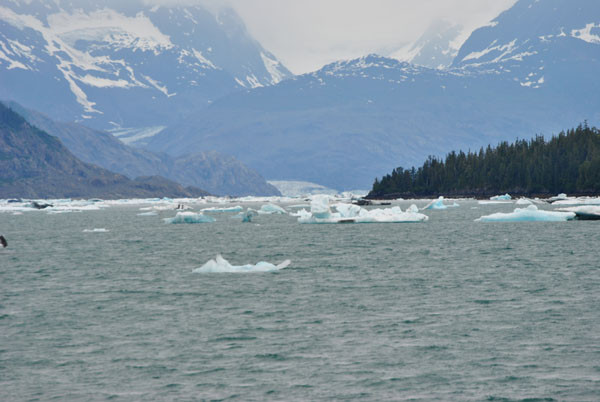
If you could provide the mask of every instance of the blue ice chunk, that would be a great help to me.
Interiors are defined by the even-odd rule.
[[[423,208],[425,210],[433,210],[431,209],[440,210],[446,209],[449,207],[444,204],[444,197],[442,196],[438,196],[440,197],[436,200],[432,201]]]
[[[491,197],[490,196],[490,200],[495,201],[510,201],[512,198],[508,193],[504,195],[499,195]]]
[[[287,211],[281,207],[274,204],[266,204],[261,206],[260,210],[257,212],[260,214],[287,214]]]
[[[175,217],[171,218],[164,218],[165,223],[177,224],[181,224],[185,223],[189,224],[202,223],[208,223],[215,222],[215,219],[212,217],[201,214],[203,213],[185,212],[178,212]]]

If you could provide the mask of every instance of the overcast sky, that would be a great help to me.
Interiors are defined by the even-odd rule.
[[[315,70],[332,61],[357,57],[370,53],[389,54],[406,44],[415,40],[436,20],[443,19],[460,24],[470,31],[487,23],[516,2],[516,0],[222,0],[230,3],[244,19],[250,32],[269,50],[275,54],[291,71],[297,74]]]

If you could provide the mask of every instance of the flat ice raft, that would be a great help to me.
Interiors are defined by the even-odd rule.
[[[390,223],[413,222],[422,222],[428,220],[428,216],[420,213],[415,205],[411,205],[406,211],[402,211],[400,207],[396,206],[391,208],[367,210],[357,205],[340,203],[329,206],[329,196],[315,196],[311,203],[311,211],[302,210],[294,215],[299,217],[297,222],[307,224],[358,223]]]
[[[211,259],[201,267],[193,270],[192,273],[239,273],[262,272],[268,272],[277,271],[287,267],[291,264],[291,260],[285,260],[280,265],[276,265],[266,262],[259,262],[254,265],[250,264],[238,266],[232,265],[220,255],[217,255],[215,259]]]
[[[533,221],[550,222],[568,221],[574,219],[576,215],[574,212],[564,212],[540,210],[534,205],[530,205],[525,208],[516,208],[512,213],[496,213],[480,217],[475,221],[490,222],[529,222]]]
[[[183,224],[208,223],[215,222],[215,219],[212,217],[201,214],[203,213],[185,212],[178,212],[175,217],[171,218],[164,218],[165,223],[176,224]]]

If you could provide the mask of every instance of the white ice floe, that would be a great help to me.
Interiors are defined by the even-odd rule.
[[[313,224],[328,223],[388,223],[411,222],[420,222],[429,220],[427,216],[418,212],[418,208],[412,204],[405,213],[400,207],[396,206],[384,209],[379,208],[368,210],[354,204],[338,203],[329,206],[329,196],[323,195],[314,197],[311,203],[311,211],[301,210],[296,214],[299,223],[309,223]]]
[[[492,201],[510,201],[512,198],[508,193],[507,194],[494,196],[489,198]]]
[[[478,203],[480,205],[488,205],[507,204],[512,204],[512,201],[510,200],[506,201],[498,200],[479,200]]]
[[[171,218],[164,218],[165,223],[176,224],[181,224],[185,223],[187,224],[204,223],[208,223],[215,222],[215,219],[212,217],[201,214],[203,213],[185,212],[178,212],[175,217]]]
[[[216,207],[206,208],[202,209],[202,212],[216,212],[214,213],[221,212],[239,212],[243,211],[243,207],[238,205],[237,206],[229,207]]]
[[[262,261],[254,265],[249,264],[238,266],[232,265],[220,255],[217,255],[215,259],[211,259],[201,267],[193,270],[192,273],[240,273],[263,272],[277,271],[287,267],[291,264],[291,260],[284,260],[281,264],[277,265]]]
[[[83,232],[86,233],[105,233],[110,231],[104,228],[95,228],[93,229],[84,229]]]
[[[446,209],[449,207],[459,207],[459,203],[453,202],[453,204],[446,204],[444,203],[444,199],[443,195],[438,197],[440,198],[433,200],[423,208],[421,209],[426,210],[441,210]]]
[[[565,193],[561,193],[556,196],[552,197],[549,198],[548,201],[551,202],[562,200],[566,200],[570,198]]]
[[[281,207],[277,205],[269,203],[269,204],[262,205],[260,209],[258,211],[259,214],[287,214],[287,211]]]
[[[532,203],[532,201],[527,198],[519,198],[515,203],[515,205],[531,205]]]
[[[554,206],[570,206],[583,205],[581,206],[588,205],[600,205],[600,197],[580,197],[578,198],[569,198],[556,201],[551,204]]]
[[[573,212],[563,212],[539,210],[535,205],[530,205],[525,208],[516,208],[512,213],[496,213],[480,217],[475,221],[490,222],[527,222],[536,221],[551,222],[566,221],[574,219],[576,214]]]

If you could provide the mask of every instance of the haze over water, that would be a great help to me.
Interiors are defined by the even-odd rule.
[[[10,244],[0,257],[0,400],[50,399],[185,400],[208,399],[266,400],[365,399],[519,400],[527,398],[592,401],[600,399],[600,258],[597,222],[525,223],[474,223],[481,215],[514,209],[514,205],[480,205],[471,201],[445,211],[427,211],[429,222],[409,224],[300,225],[290,216],[260,216],[248,225],[229,218],[233,214],[215,214],[216,223],[168,226],[161,218],[175,216],[175,211],[160,212],[158,216],[137,216],[138,207],[113,207],[105,210],[51,215],[42,211],[16,216],[0,212],[0,227]],[[291,259],[291,266],[273,273],[217,274],[191,273],[219,252],[234,265]],[[106,228],[108,232],[82,233],[92,228]]]

